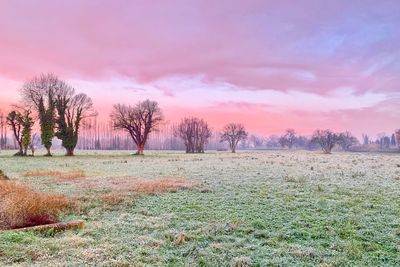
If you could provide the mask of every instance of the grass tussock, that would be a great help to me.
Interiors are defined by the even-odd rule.
[[[71,203],[63,195],[55,195],[35,192],[26,187],[11,181],[6,181],[0,180],[0,230],[20,228],[59,222],[58,215],[71,207]]]
[[[64,172],[47,170],[33,170],[35,171],[30,171],[25,173],[24,176],[27,177],[51,177],[55,178],[60,181],[71,181],[81,179],[86,177],[86,175],[84,171],[80,170]]]
[[[191,239],[186,235],[187,234],[181,233],[177,235],[174,239],[173,243],[177,246],[182,245]]]
[[[248,267],[252,266],[252,263],[250,258],[246,257],[241,257],[233,259],[232,263],[231,264],[232,267]]]
[[[197,182],[184,178],[176,177],[167,177],[165,178],[161,178],[145,180],[136,180],[131,188],[134,192],[149,194],[154,194],[168,192],[175,192],[181,189],[187,189],[192,188],[199,184],[195,183]]]
[[[100,200],[104,203],[111,206],[118,205],[124,202],[125,201],[125,197],[120,194],[119,192],[116,192],[112,191],[114,192],[107,193],[101,196],[100,195]]]
[[[0,180],[9,180],[9,179],[1,169],[0,170]]]

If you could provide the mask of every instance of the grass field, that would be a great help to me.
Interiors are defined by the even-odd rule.
[[[56,156],[52,158],[16,158],[2,151],[0,155],[0,168],[12,179],[27,185],[38,191],[64,194],[78,203],[80,208],[71,213],[63,215],[63,220],[82,219],[86,220],[86,229],[79,231],[68,231],[60,233],[0,233],[0,265],[79,266],[400,266],[400,154],[388,154],[335,153],[331,155],[324,155],[318,152],[286,151],[240,152],[236,154],[211,152],[200,155],[188,155],[176,152],[148,152],[146,156],[133,156],[126,152],[93,152],[78,152],[78,156],[71,158]],[[159,181],[164,178],[187,182],[177,188],[148,188],[149,181]]]

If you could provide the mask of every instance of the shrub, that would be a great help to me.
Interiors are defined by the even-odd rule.
[[[71,207],[71,203],[63,195],[54,195],[35,192],[26,187],[11,181],[1,180],[0,183],[0,229],[13,229],[58,222],[60,213]]]

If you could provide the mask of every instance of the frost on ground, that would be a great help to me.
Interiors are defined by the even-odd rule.
[[[331,266],[400,266],[400,154],[335,153],[331,155],[324,155],[317,152],[291,151],[267,151],[262,152],[241,152],[236,154],[211,152],[201,155],[190,155],[174,152],[151,152],[143,157],[135,157],[126,152],[82,152],[74,158],[57,157],[14,158],[7,154],[0,154],[0,167],[10,179],[26,185],[35,190],[53,194],[62,194],[80,204],[76,212],[62,215],[64,220],[85,219],[87,227],[80,232],[69,231],[62,233],[0,233],[0,265],[21,265],[58,266],[67,263],[72,266],[97,266],[103,264],[107,266]]]

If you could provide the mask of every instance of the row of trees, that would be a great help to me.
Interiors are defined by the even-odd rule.
[[[296,146],[303,147],[308,144],[308,145],[317,144],[320,146],[324,153],[330,153],[335,145],[339,145],[344,151],[349,151],[350,147],[351,147],[359,143],[356,137],[354,137],[351,133],[347,131],[342,133],[335,133],[330,130],[316,130],[309,141],[306,137],[297,135],[295,129],[287,129],[284,135],[279,138],[279,144],[283,147],[287,147],[290,149]]]
[[[20,106],[15,106],[5,119],[0,113],[0,144],[3,149],[7,137],[5,125],[9,126],[12,131],[15,141],[19,148],[17,155],[26,156],[29,148],[34,155],[34,149],[39,140],[47,151],[46,157],[51,155],[54,136],[61,140],[61,144],[66,150],[66,155],[73,156],[78,143],[81,127],[86,128],[85,122],[98,114],[93,110],[93,102],[86,94],[78,93],[68,84],[52,74],[43,74],[25,83],[21,89],[22,101]],[[110,116],[112,127],[127,133],[136,146],[138,155],[143,155],[146,144],[152,133],[158,130],[163,123],[164,119],[162,112],[157,102],[147,100],[132,106],[119,104],[114,105],[113,110]],[[273,136],[267,141],[267,145],[273,147],[277,146],[290,148],[297,147],[305,147],[312,149],[318,146],[326,153],[330,153],[335,145],[339,145],[346,152],[353,146],[358,144],[358,140],[350,132],[336,133],[329,130],[316,130],[311,139],[298,135],[294,129],[287,129],[284,135],[279,137]],[[203,153],[212,135],[212,131],[207,122],[200,118],[188,117],[182,119],[180,123],[173,128],[173,136],[182,140],[187,153]],[[226,142],[233,154],[241,142],[243,148],[249,140],[257,146],[265,142],[254,136],[249,137],[244,125],[237,123],[228,123],[218,135],[220,142]],[[382,136],[379,140],[381,146],[391,145],[395,142],[400,143],[400,130],[390,137]],[[38,123],[40,130],[40,136],[32,134],[34,123]],[[369,142],[367,136],[363,136],[364,142]],[[100,143],[96,140],[95,147],[100,147]],[[114,142],[119,142],[118,137]]]
[[[114,106],[110,117],[113,124],[114,128],[126,131],[137,146],[137,155],[143,155],[145,146],[148,140],[150,133],[158,129],[163,120],[163,115],[158,103],[154,101],[146,100],[146,101],[137,103],[135,106],[130,106],[118,104]],[[183,142],[186,149],[186,153],[204,153],[210,137],[212,136],[212,132],[207,122],[202,119],[193,117],[182,118],[180,123],[174,128],[174,136],[180,138]],[[226,125],[221,136],[221,142],[227,141],[233,153],[235,153],[238,142],[247,138],[247,133],[244,129],[244,125],[231,123]]]
[[[63,146],[66,150],[66,155],[70,156],[74,156],[74,150],[78,142],[79,130],[82,122],[85,118],[96,115],[91,98],[82,93],[76,93],[75,89],[68,84],[52,74],[43,74],[25,83],[21,89],[22,100],[20,106],[14,106],[14,108],[8,115],[6,120],[12,131],[19,148],[19,152],[15,155],[26,156],[30,145],[33,149],[35,139],[32,135],[32,130],[36,119],[39,124],[41,133],[40,138],[42,145],[46,148],[47,152],[46,156],[51,156],[51,149],[54,136],[61,140]],[[32,155],[35,150],[32,149]]]
[[[19,149],[18,156],[26,156],[30,146],[33,156],[36,139],[32,134],[34,123],[39,122],[41,144],[46,148],[47,152],[46,156],[52,156],[51,149],[54,137],[60,138],[62,146],[66,149],[66,156],[73,156],[77,145],[81,126],[83,121],[88,118],[96,115],[91,98],[84,94],[78,93],[68,84],[52,74],[43,74],[25,83],[21,89],[22,101],[20,106],[15,106],[5,119],[11,129]],[[145,146],[151,133],[157,129],[163,121],[163,114],[157,102],[146,100],[133,106],[118,104],[114,105],[110,118],[115,129],[123,130],[127,132],[137,147],[136,154],[143,155]],[[182,139],[186,148],[186,153],[203,153],[211,135],[211,130],[207,122],[198,118],[184,118],[174,130],[174,135]],[[229,142],[231,148],[234,153],[239,141],[248,136],[241,124],[228,124],[220,140]]]
[[[125,130],[130,134],[138,149],[137,154],[142,155],[146,143],[149,135],[153,130],[157,129],[163,119],[162,114],[157,102],[147,100],[143,102],[139,102],[136,106],[115,105],[111,118],[115,128]],[[191,117],[182,119],[174,131],[174,135],[182,139],[186,149],[186,153],[204,153],[208,141],[212,134],[211,130],[207,122],[198,118]],[[324,153],[330,153],[335,145],[340,145],[344,151],[348,151],[351,146],[358,144],[358,140],[349,132],[339,133],[335,133],[330,130],[316,130],[311,138],[310,143],[319,145]],[[240,142],[247,139],[248,134],[242,124],[234,123],[230,123],[225,126],[220,134],[220,142],[227,142],[232,152],[235,153],[237,147]],[[294,129],[288,129],[284,135],[279,138],[279,142],[281,146],[291,148],[298,143],[303,142],[304,138],[297,135]]]

